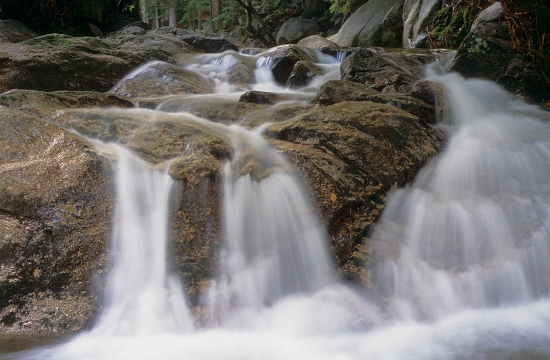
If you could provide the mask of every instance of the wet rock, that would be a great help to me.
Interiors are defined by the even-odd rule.
[[[403,12],[404,26],[402,45],[405,48],[410,48],[425,47],[428,29],[437,13],[442,7],[442,0],[405,0]]]
[[[322,30],[319,24],[312,20],[307,19],[303,18],[292,18],[284,22],[277,34],[276,41],[277,45],[290,44],[295,44],[302,39],[307,37],[313,35],[319,34]]]
[[[379,216],[384,206],[386,193],[395,184],[401,186],[410,181],[428,159],[441,149],[443,141],[441,134],[413,115],[390,105],[368,102],[345,101],[323,108],[279,125],[270,126],[267,134],[273,137],[272,144],[285,152],[290,161],[301,170],[308,183],[312,185],[312,196],[320,206],[320,213],[326,224],[332,241],[331,245],[340,265],[347,269],[358,269],[347,265],[357,254],[357,247],[362,241],[370,226]],[[344,275],[356,279],[361,275],[350,271]]]
[[[344,80],[331,80],[322,85],[316,96],[315,102],[322,105],[330,105],[338,103],[342,101],[364,101],[368,96],[379,95],[379,91],[375,90],[368,86],[363,84],[359,84],[355,82]]]
[[[196,73],[168,63],[158,61],[154,61],[140,67],[115,85],[110,92],[116,94],[127,97],[149,97],[162,95],[179,94],[206,94],[212,92],[211,85],[201,76]]]
[[[381,52],[373,49],[363,48],[359,48],[346,57],[341,66],[342,79],[366,84],[379,91],[392,92],[408,92],[413,84],[418,81],[424,70],[425,64],[434,60],[433,56],[427,53],[411,54],[396,52]]]
[[[66,35],[51,34],[42,36],[16,44],[5,44],[2,48],[2,57],[0,57],[0,93],[12,89],[32,89],[45,91],[68,90],[107,91],[121,78],[139,65],[151,59],[156,59],[175,62],[177,55],[188,50],[188,45],[174,37],[156,37],[149,42],[144,35],[140,40],[116,39],[104,40],[90,37],[77,38]]]
[[[417,116],[424,121],[434,125],[436,121],[433,103],[429,104],[420,99],[408,94],[397,94],[381,93],[365,85],[343,80],[337,80],[335,81],[329,81],[323,85],[317,95],[316,102],[325,105],[329,105],[344,101],[369,101],[377,103],[392,105],[409,113]]]
[[[317,66],[312,63],[308,61],[301,60],[296,63],[287,81],[290,88],[297,88],[305,86],[309,83],[311,79],[317,76],[323,75],[323,70]]]
[[[0,331],[35,332],[64,332],[82,329],[95,311],[97,293],[93,292],[92,275],[104,268],[105,240],[108,236],[112,202],[111,183],[103,171],[107,164],[104,158],[99,155],[77,136],[23,112],[0,106],[0,122],[3,130],[0,135],[0,291]]]
[[[286,85],[289,78],[296,63],[301,60],[308,60],[309,58],[301,47],[290,45],[286,45],[275,48],[266,55],[271,56],[273,63],[272,73],[277,82],[282,85]]]
[[[9,20],[0,20],[0,43],[15,43],[31,39],[39,35],[21,23],[15,20],[7,19]]]
[[[294,98],[290,95],[280,94],[258,91],[248,91],[239,98],[239,102],[243,102],[259,104],[270,104],[272,105],[278,102],[291,100]]]
[[[399,45],[392,33],[383,26],[385,16],[393,6],[403,2],[403,0],[371,0],[363,5],[352,14],[345,22],[339,31],[331,40],[340,46],[344,47],[365,46],[381,46],[390,47]]]

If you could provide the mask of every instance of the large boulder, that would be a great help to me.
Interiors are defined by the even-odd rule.
[[[436,123],[434,102],[433,98],[426,101],[419,97],[416,97],[410,94],[381,93],[366,85],[344,80],[331,80],[322,85],[316,97],[316,102],[323,105],[329,105],[344,101],[370,101],[376,103],[387,104],[395,106],[412,114],[417,116],[427,123],[434,124]]]
[[[61,332],[82,329],[92,315],[97,304],[92,279],[103,267],[105,262],[105,241],[108,237],[111,210],[113,205],[110,179],[102,172],[108,163],[82,140],[75,135],[27,113],[0,106],[0,199],[0,331],[37,332]]]
[[[0,43],[15,43],[31,39],[39,35],[35,33],[35,32],[16,20],[9,19],[7,20],[0,20]]]
[[[313,35],[319,34],[322,30],[318,23],[312,20],[303,18],[291,18],[283,23],[277,34],[276,39],[277,45],[290,44],[295,44],[302,39],[307,37]]]
[[[376,90],[384,92],[408,92],[416,81],[417,82],[423,74],[424,68],[426,64],[435,60],[434,56],[424,51],[416,54],[409,54],[398,51],[387,52],[366,48],[354,49],[344,60],[341,65],[341,71],[342,79],[366,84]]]
[[[346,21],[338,32],[331,40],[340,46],[344,47],[365,46],[381,46],[385,47],[400,46],[392,33],[384,27],[384,19],[387,13],[396,5],[403,3],[403,0],[371,0],[363,5],[352,14]]]
[[[59,34],[49,34],[15,44],[4,44],[0,53],[0,93],[15,88],[49,91],[62,90],[84,90],[107,91],[121,78],[139,65],[151,60],[156,59],[175,63],[179,54],[189,51],[189,47],[186,43],[172,35],[158,36],[148,34],[140,36],[132,36],[128,38],[119,38],[101,39],[89,37],[82,37],[78,38]]]
[[[301,170],[312,189],[312,195],[320,207],[319,212],[327,227],[331,238],[331,246],[345,275],[352,279],[364,280],[364,269],[354,261],[361,257],[360,248],[370,227],[378,218],[384,207],[386,193],[393,185],[401,186],[409,182],[430,157],[434,155],[442,148],[443,136],[417,117],[388,104],[378,104],[368,101],[343,101],[317,110],[284,123],[270,127],[267,134],[274,138],[271,144],[285,152],[290,161]]]
[[[442,0],[405,0],[403,12],[404,25],[402,43],[403,48],[410,48],[425,47],[428,30],[437,13],[442,7]]]

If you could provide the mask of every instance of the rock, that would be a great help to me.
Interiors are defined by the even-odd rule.
[[[15,43],[31,39],[39,35],[21,23],[15,20],[7,19],[9,20],[0,20],[0,43]]]
[[[467,77],[480,77],[493,80],[496,80],[505,73],[510,61],[515,58],[516,54],[509,40],[497,37],[503,34],[509,34],[507,21],[498,23],[480,23],[473,32],[468,34],[459,47],[458,52],[450,68],[450,71],[455,71]],[[483,32],[483,36],[477,35]]]
[[[345,22],[337,34],[331,40],[340,46],[344,47],[367,46],[378,46],[389,47],[399,45],[391,32],[385,29],[383,25],[385,16],[393,6],[403,2],[403,0],[371,0],[363,5],[352,14]]]
[[[84,135],[106,141],[114,141],[125,146],[150,163],[162,166],[170,161],[169,173],[179,184],[177,193],[173,196],[174,208],[171,222],[173,238],[170,244],[173,264],[185,280],[188,292],[193,302],[200,291],[202,282],[208,280],[217,269],[217,251],[220,240],[220,223],[219,208],[221,159],[231,158],[229,143],[224,132],[213,126],[209,126],[186,114],[169,114],[140,109],[125,111],[114,109],[94,109],[82,110],[78,109],[62,112],[54,121],[62,127],[74,129]]]
[[[484,23],[495,22],[504,20],[504,11],[502,8],[501,3],[498,1],[481,11],[477,16],[474,21],[470,29],[470,33],[471,32],[475,31],[479,24]]]
[[[301,60],[306,60],[309,58],[301,47],[291,45],[283,45],[276,48],[264,55],[271,57],[273,63],[272,72],[275,79],[280,85],[286,85],[289,78],[296,63]]]
[[[84,90],[107,91],[121,78],[139,65],[152,59],[159,59],[165,61],[175,61],[178,55],[189,50],[188,45],[173,36],[157,36],[148,38],[148,35],[123,39],[119,38],[100,39],[87,37],[77,38],[66,35],[50,34],[15,44],[5,44],[2,48],[3,55],[0,59],[0,93],[12,89],[31,89],[47,91],[64,90]]]
[[[291,96],[285,96],[285,94],[280,94],[258,91],[248,91],[239,97],[239,102],[253,103],[258,104],[270,104],[272,105],[278,102],[291,100],[294,98]]]
[[[320,206],[319,212],[327,227],[332,241],[332,246],[339,264],[345,267],[355,256],[357,250],[372,223],[378,218],[384,206],[384,198],[388,190],[395,184],[400,186],[411,180],[426,161],[441,149],[443,141],[441,134],[416,117],[394,106],[366,101],[358,102],[344,101],[293,119],[282,124],[271,126],[267,131],[273,145],[285,152],[288,159],[301,170],[313,191],[312,195]],[[344,274],[349,278],[358,278],[360,274],[350,271]]]
[[[316,102],[325,105],[329,105],[344,101],[369,101],[377,103],[392,105],[409,113],[417,116],[428,124],[436,124],[434,105],[426,102],[419,98],[406,94],[387,94],[381,93],[365,85],[343,80],[333,80],[328,82],[321,86],[316,98]]]
[[[180,37],[182,40],[194,48],[199,49],[203,52],[208,53],[219,53],[230,50],[237,51],[241,48],[234,43],[234,42],[224,38],[220,37],[208,37],[197,35],[185,35]]]
[[[423,71],[425,64],[434,60],[433,55],[426,53],[420,53],[416,55],[410,54],[404,54],[400,52],[383,52],[365,48],[360,48],[355,50],[345,58],[341,65],[341,69],[342,79],[366,84],[379,91],[392,92],[408,92],[413,84],[418,81]]]
[[[292,18],[284,22],[277,34],[276,41],[277,45],[290,44],[295,44],[302,39],[309,36],[319,34],[322,30],[320,26],[314,21],[308,19],[302,18]]]
[[[398,3],[391,8],[385,16],[383,22],[383,26],[393,34],[395,38],[398,43],[398,46],[401,46],[402,42],[404,25],[403,22],[403,11],[404,3]]]
[[[339,49],[339,46],[333,42],[324,38],[319,35],[311,35],[300,40],[297,45],[307,48],[314,49]]]
[[[20,333],[55,332],[68,332],[82,329],[95,311],[97,294],[93,290],[92,276],[103,268],[105,263],[104,241],[108,236],[112,201],[111,184],[103,172],[107,162],[77,136],[23,112],[0,106],[0,123],[2,130],[0,138],[0,263],[0,331],[16,331]]]
[[[211,85],[207,83],[203,77],[193,72],[174,65],[159,61],[154,61],[141,66],[115,85],[110,92],[116,94],[127,97],[151,97],[160,95],[181,94],[204,94],[212,92]]]
[[[403,12],[404,25],[404,29],[402,41],[402,46],[405,48],[410,48],[425,47],[427,34],[428,29],[432,21],[442,6],[442,0],[405,0]]]
[[[223,100],[219,99],[214,99],[206,97],[194,98],[167,99],[158,106],[158,110],[169,112],[179,112],[183,110],[198,117],[206,118],[213,122],[227,124],[238,123],[242,126],[251,128],[255,128],[265,123],[267,118],[272,123],[281,122],[306,111],[309,106],[309,100],[307,105],[302,103],[285,105],[281,104],[274,108],[266,104],[281,102],[289,99],[288,95],[262,92],[258,91],[248,91],[241,96],[238,102],[227,99]]]
[[[316,76],[322,75],[324,74],[323,70],[309,61],[301,60],[296,63],[287,81],[290,88],[297,88],[306,86],[310,81],[310,80]]]

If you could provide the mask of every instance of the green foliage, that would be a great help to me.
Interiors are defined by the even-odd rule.
[[[328,0],[331,4],[329,9],[331,13],[338,13],[343,14],[346,18],[354,11],[369,0]]]

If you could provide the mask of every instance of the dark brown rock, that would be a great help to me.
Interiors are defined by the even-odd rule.
[[[7,20],[0,20],[0,43],[15,43],[31,39],[39,35],[35,33],[35,32],[28,28],[24,25],[16,20],[9,19]]]
[[[316,199],[332,240],[332,247],[339,263],[345,269],[358,269],[348,264],[361,254],[356,253],[371,224],[378,218],[384,206],[386,193],[395,184],[401,186],[410,181],[428,159],[442,148],[443,136],[415,116],[390,105],[367,102],[348,102],[344,101],[312,112],[283,124],[271,126],[267,134],[274,137],[272,144],[285,152],[290,161],[301,170],[313,190],[312,198]],[[351,278],[360,278],[360,274],[352,271],[345,274]]]
[[[107,91],[121,78],[139,65],[153,59],[171,62],[175,62],[178,55],[189,50],[187,44],[173,36],[154,36],[146,35],[139,37],[134,36],[130,39],[111,38],[104,40],[93,38],[76,38],[65,35],[51,34],[42,36],[16,44],[5,44],[2,48],[2,54],[0,58],[0,93],[12,89],[32,89],[45,91],[66,90]]]
[[[103,172],[107,162],[77,136],[25,113],[0,106],[0,122],[2,129],[0,136],[0,247],[0,327],[1,331],[36,332],[64,332],[82,329],[93,314],[96,303],[96,293],[92,291],[92,276],[104,267],[104,242],[108,235],[112,202],[111,184]]]
[[[418,81],[423,72],[425,64],[434,60],[433,56],[423,51],[417,54],[412,54],[402,53],[398,51],[390,52],[385,52],[367,48],[359,48],[346,57],[341,66],[342,79],[366,84],[379,91],[392,92],[408,92],[414,83]]]

